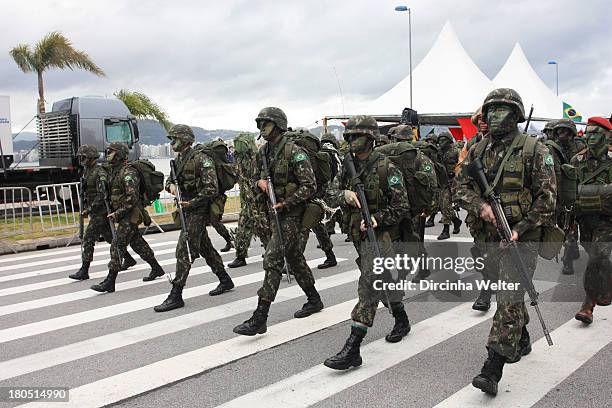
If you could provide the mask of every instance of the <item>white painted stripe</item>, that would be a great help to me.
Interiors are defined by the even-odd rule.
[[[149,308],[161,303],[167,296],[167,294],[160,294],[91,310],[85,311],[50,319],[9,328],[0,331],[0,343],[6,342],[27,337],[91,322],[121,315]],[[215,282],[214,286],[204,285],[184,289],[183,298],[187,299],[209,293],[207,292],[218,285]],[[326,258],[319,258],[307,262],[311,267],[323,261]],[[256,274],[259,280],[263,280],[264,272],[262,271]]]
[[[533,351],[516,364],[505,365],[497,396],[493,399],[474,387],[470,384],[440,403],[436,407],[531,407],[590,359],[611,341],[612,325],[612,308],[596,308],[594,322],[588,327],[584,327],[582,323],[572,319],[555,330],[551,334],[555,344],[550,348],[543,337],[533,344]]]
[[[60,278],[41,282],[0,289],[0,297],[33,291],[68,284],[77,284],[77,281],[69,278]],[[131,272],[140,270],[149,269],[150,265],[141,263],[133,267],[126,271],[122,271],[120,275]],[[100,272],[96,272],[90,273],[90,279],[101,278],[105,277],[109,273],[105,270]],[[176,264],[176,258],[172,257],[164,260],[158,261],[161,266],[172,265]],[[235,252],[234,249],[221,254],[222,256],[226,254],[231,254]]]
[[[279,382],[257,390],[221,405],[223,407],[263,406],[304,407],[310,406],[398,364],[486,320],[492,319],[494,313],[473,313],[470,302],[461,305],[415,324],[405,341],[395,344],[388,343],[382,338],[363,347],[361,353],[365,364],[357,370],[350,370],[341,374],[320,364]],[[544,291],[556,286],[556,283],[535,281],[536,290]],[[300,389],[299,399],[295,395],[295,389]],[[495,301],[491,308],[497,307]]]
[[[42,260],[5,266],[0,267],[0,272],[2,271],[29,268],[42,265],[49,265],[47,264],[75,260],[81,260],[81,254],[76,255]],[[159,247],[161,246],[176,245],[177,241],[166,241],[164,242],[158,242],[151,244],[149,244],[151,248]],[[99,251],[94,252],[94,258],[96,253],[101,254],[103,253]],[[131,255],[136,253],[130,249]],[[80,253],[80,247],[79,250]]]
[[[0,381],[80,359],[158,337],[175,333],[252,310],[257,303],[257,296],[243,299],[226,304],[201,310],[118,332],[90,339],[49,350],[6,361],[0,363]],[[350,271],[319,279],[317,283],[317,290],[324,290],[355,281],[359,276],[359,270],[355,269]],[[279,290],[274,303],[284,302],[304,296],[303,292],[299,286],[294,285],[290,287]],[[261,274],[254,274],[236,279],[236,283],[245,284],[256,282]],[[206,290],[214,288],[216,284],[206,285]],[[342,315],[340,319],[345,320],[348,315]]]
[[[65,403],[60,402],[54,403],[54,407],[72,407],[83,408],[104,406],[163,386],[268,349],[321,330],[348,319],[355,301],[351,300],[325,309],[307,318],[307,322],[303,319],[293,319],[268,327],[268,332],[264,335],[255,337],[239,336],[202,348],[90,383],[70,390],[70,401]],[[36,406],[34,402],[23,406]]]
[[[320,364],[272,385],[262,388],[221,405],[221,407],[243,407],[256,406],[279,407],[308,407],[406,360],[492,317],[492,313],[486,314],[476,314],[471,311],[471,304],[463,304],[444,312],[422,321],[412,327],[410,334],[401,342],[393,344],[386,342],[384,338],[362,347],[361,354],[365,364],[357,369],[345,371],[341,374]],[[338,350],[329,350],[330,356]],[[295,390],[299,390],[298,398]]]
[[[49,306],[95,297],[100,295],[99,293],[89,289],[43,298],[37,299],[29,301],[0,306],[0,316],[6,315]],[[167,282],[167,279],[163,278],[148,282],[144,282],[140,278],[116,284],[116,292],[144,286],[157,284]],[[189,277],[210,272],[211,268],[207,266],[191,268]],[[254,256],[246,259],[247,263],[257,262],[262,260],[261,256]],[[101,272],[99,275],[106,276],[108,272]],[[231,261],[223,263],[226,265]]]
[[[0,257],[0,263],[14,262],[18,262],[22,260],[27,260],[35,258],[50,257],[66,254],[70,253],[81,252],[80,246],[73,246],[68,248],[57,250],[47,249],[45,250],[29,251],[24,254],[19,255],[10,257],[11,256],[4,256],[4,255]],[[96,243],[96,249],[102,249],[109,248],[111,244],[105,243]],[[147,239],[147,241],[152,241],[151,239]]]

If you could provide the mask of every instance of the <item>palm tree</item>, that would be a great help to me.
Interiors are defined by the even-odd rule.
[[[38,104],[38,113],[41,114],[45,112],[44,97],[43,72],[51,68],[66,69],[74,70],[74,68],[84,69],[98,76],[106,76],[101,68],[96,65],[84,51],[76,50],[67,38],[59,32],[55,31],[49,33],[35,44],[33,51],[28,44],[20,44],[10,50],[10,54],[18,66],[24,73],[35,72],[38,78],[38,91],[39,95]]]
[[[168,131],[172,125],[169,120],[166,112],[158,105],[147,96],[139,92],[134,92],[122,89],[114,93],[115,97],[123,101],[133,116],[141,119],[146,118],[151,118],[156,120]]]

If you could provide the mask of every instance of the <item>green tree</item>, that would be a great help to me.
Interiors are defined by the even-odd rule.
[[[122,89],[113,94],[124,103],[130,111],[132,115],[140,119],[147,118],[151,118],[158,121],[166,130],[169,130],[172,125],[168,118],[167,113],[147,96],[139,92],[134,92]]]
[[[28,44],[19,44],[8,52],[21,70],[25,73],[36,72],[38,80],[38,91],[39,95],[38,104],[38,114],[45,113],[44,85],[43,80],[43,72],[51,68],[66,69],[74,70],[76,68],[82,69],[90,72],[98,76],[105,76],[103,70],[94,63],[86,52],[73,48],[72,43],[60,32],[55,31],[47,34],[44,38],[37,42],[32,50]]]

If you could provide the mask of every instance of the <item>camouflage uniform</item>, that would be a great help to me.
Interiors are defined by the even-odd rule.
[[[612,252],[612,216],[609,211],[609,192],[607,196],[600,196],[601,205],[607,205],[608,212],[582,214],[578,213],[578,221],[580,225],[580,242],[589,255],[589,259],[584,276],[585,300],[580,310],[576,315],[576,319],[588,324],[592,323],[594,305],[609,306],[612,301],[612,264],[609,257]],[[579,186],[608,185],[608,192],[612,186],[612,154],[608,151],[606,138],[612,136],[612,125],[606,118],[589,118],[586,135],[589,146],[587,151],[575,156],[571,162],[577,169]],[[577,206],[580,207],[581,200],[579,196]]]
[[[468,174],[468,168],[475,159],[480,157],[488,179],[492,184],[494,172],[501,171],[502,160],[510,148],[514,148],[507,161],[495,190],[501,196],[502,204],[512,215],[508,221],[512,230],[517,232],[521,243],[519,249],[529,272],[533,276],[537,262],[539,242],[542,235],[542,226],[552,224],[556,199],[556,179],[551,155],[543,144],[519,131],[515,123],[526,121],[521,97],[513,89],[499,88],[488,94],[483,105],[483,113],[489,128],[489,136],[472,148],[454,181],[453,189],[454,197],[469,214],[470,222],[474,227],[474,239],[486,251],[489,264],[496,264],[499,269],[499,279],[509,282],[517,282],[516,269],[507,251],[499,249],[499,237],[495,226],[481,218],[481,210],[486,203],[474,180]],[[474,378],[473,385],[488,393],[495,395],[505,362],[515,362],[530,351],[529,337],[526,328],[529,317],[523,298],[525,291],[521,285],[517,291],[497,291],[497,307],[487,344],[489,355],[480,375]]]
[[[140,233],[138,227],[145,219],[145,210],[141,201],[140,188],[141,179],[138,171],[127,163],[128,150],[127,145],[117,142],[112,142],[107,149],[107,157],[111,152],[118,156],[120,160],[111,162],[111,171],[108,177],[110,198],[114,219],[118,224],[116,228],[117,234],[111,245],[111,258],[108,264],[109,273],[105,280],[99,284],[91,286],[93,290],[104,292],[114,292],[115,280],[121,268],[120,254],[125,254],[128,244],[145,261],[151,265],[152,270],[148,277],[144,277],[144,281],[152,280],[159,276],[163,276],[164,272],[155,258],[153,251]]]
[[[240,189],[240,197],[241,209],[238,222],[238,226],[235,234],[236,260],[229,265],[242,266],[243,262],[236,262],[242,260],[246,264],[245,258],[248,256],[248,249],[252,239],[253,235],[257,236],[261,241],[265,248],[270,238],[270,227],[266,208],[265,195],[259,194],[255,189],[254,184],[259,177],[256,158],[257,151],[254,139],[251,134],[249,146],[239,146],[239,138],[244,138],[249,135],[241,134],[235,141],[235,163]]]
[[[448,182],[446,186],[442,186],[440,194],[440,208],[442,215],[441,221],[444,225],[443,233],[437,239],[446,239],[450,237],[448,231],[452,221],[455,225],[454,234],[458,233],[458,226],[462,223],[454,213],[453,208],[453,201],[450,186],[455,175],[454,169],[459,159],[459,151],[454,144],[454,140],[451,134],[447,132],[442,132],[438,138],[438,144],[440,148],[439,158],[448,178]]]
[[[186,283],[192,264],[198,256],[202,256],[220,282],[216,289],[208,293],[212,296],[218,295],[233,288],[234,284],[225,270],[221,257],[214,247],[208,235],[206,227],[210,219],[210,209],[212,198],[218,196],[218,183],[214,160],[201,151],[197,152],[191,146],[194,140],[192,129],[185,125],[174,125],[169,132],[169,137],[172,141],[173,146],[178,143],[186,143],[186,147],[180,148],[178,156],[175,161],[176,179],[183,203],[183,212],[186,224],[187,233],[181,230],[175,254],[176,258],[176,274],[172,282],[173,287],[169,296],[162,304],[155,307],[154,311],[163,312],[183,306],[182,291]],[[167,189],[171,189],[169,179]]]
[[[303,149],[294,143],[288,143],[288,138],[284,134],[287,130],[287,117],[281,109],[274,107],[266,107],[259,112],[256,122],[266,142],[257,155],[257,167],[260,171],[258,183],[266,181],[269,175],[273,185],[268,187],[273,189],[279,206],[277,210],[287,262],[286,266],[281,247],[281,238],[277,232],[276,226],[272,224],[272,234],[265,251],[263,265],[265,272],[263,284],[257,293],[259,298],[257,308],[250,319],[234,328],[235,333],[243,335],[264,334],[267,329],[266,323],[270,305],[275,299],[285,267],[289,268],[291,273],[307,296],[307,303],[293,315],[297,318],[306,317],[323,309],[323,304],[315,287],[315,280],[304,256],[303,249],[305,233],[302,220],[307,202],[316,191],[316,178],[309,158]],[[269,167],[267,173],[263,165],[264,156]],[[260,188],[255,183],[254,188]]]

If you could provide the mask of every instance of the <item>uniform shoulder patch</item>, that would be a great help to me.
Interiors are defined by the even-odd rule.
[[[133,177],[129,174],[128,174],[124,176],[124,180],[127,182],[133,181]]]
[[[432,168],[430,164],[425,164],[422,166],[422,170],[426,172],[431,172],[432,170]]]
[[[294,159],[297,162],[302,161],[308,159],[308,157],[306,153],[300,151],[295,154]]]
[[[544,158],[544,163],[549,166],[553,166],[554,165],[554,161],[552,155],[549,153],[550,154],[546,154]]]
[[[401,176],[397,174],[394,174],[387,177],[387,179],[388,185],[391,187],[398,185],[401,183]]]
[[[202,161],[202,166],[205,167],[212,167],[214,165],[213,161],[209,158],[208,157],[204,157]]]

